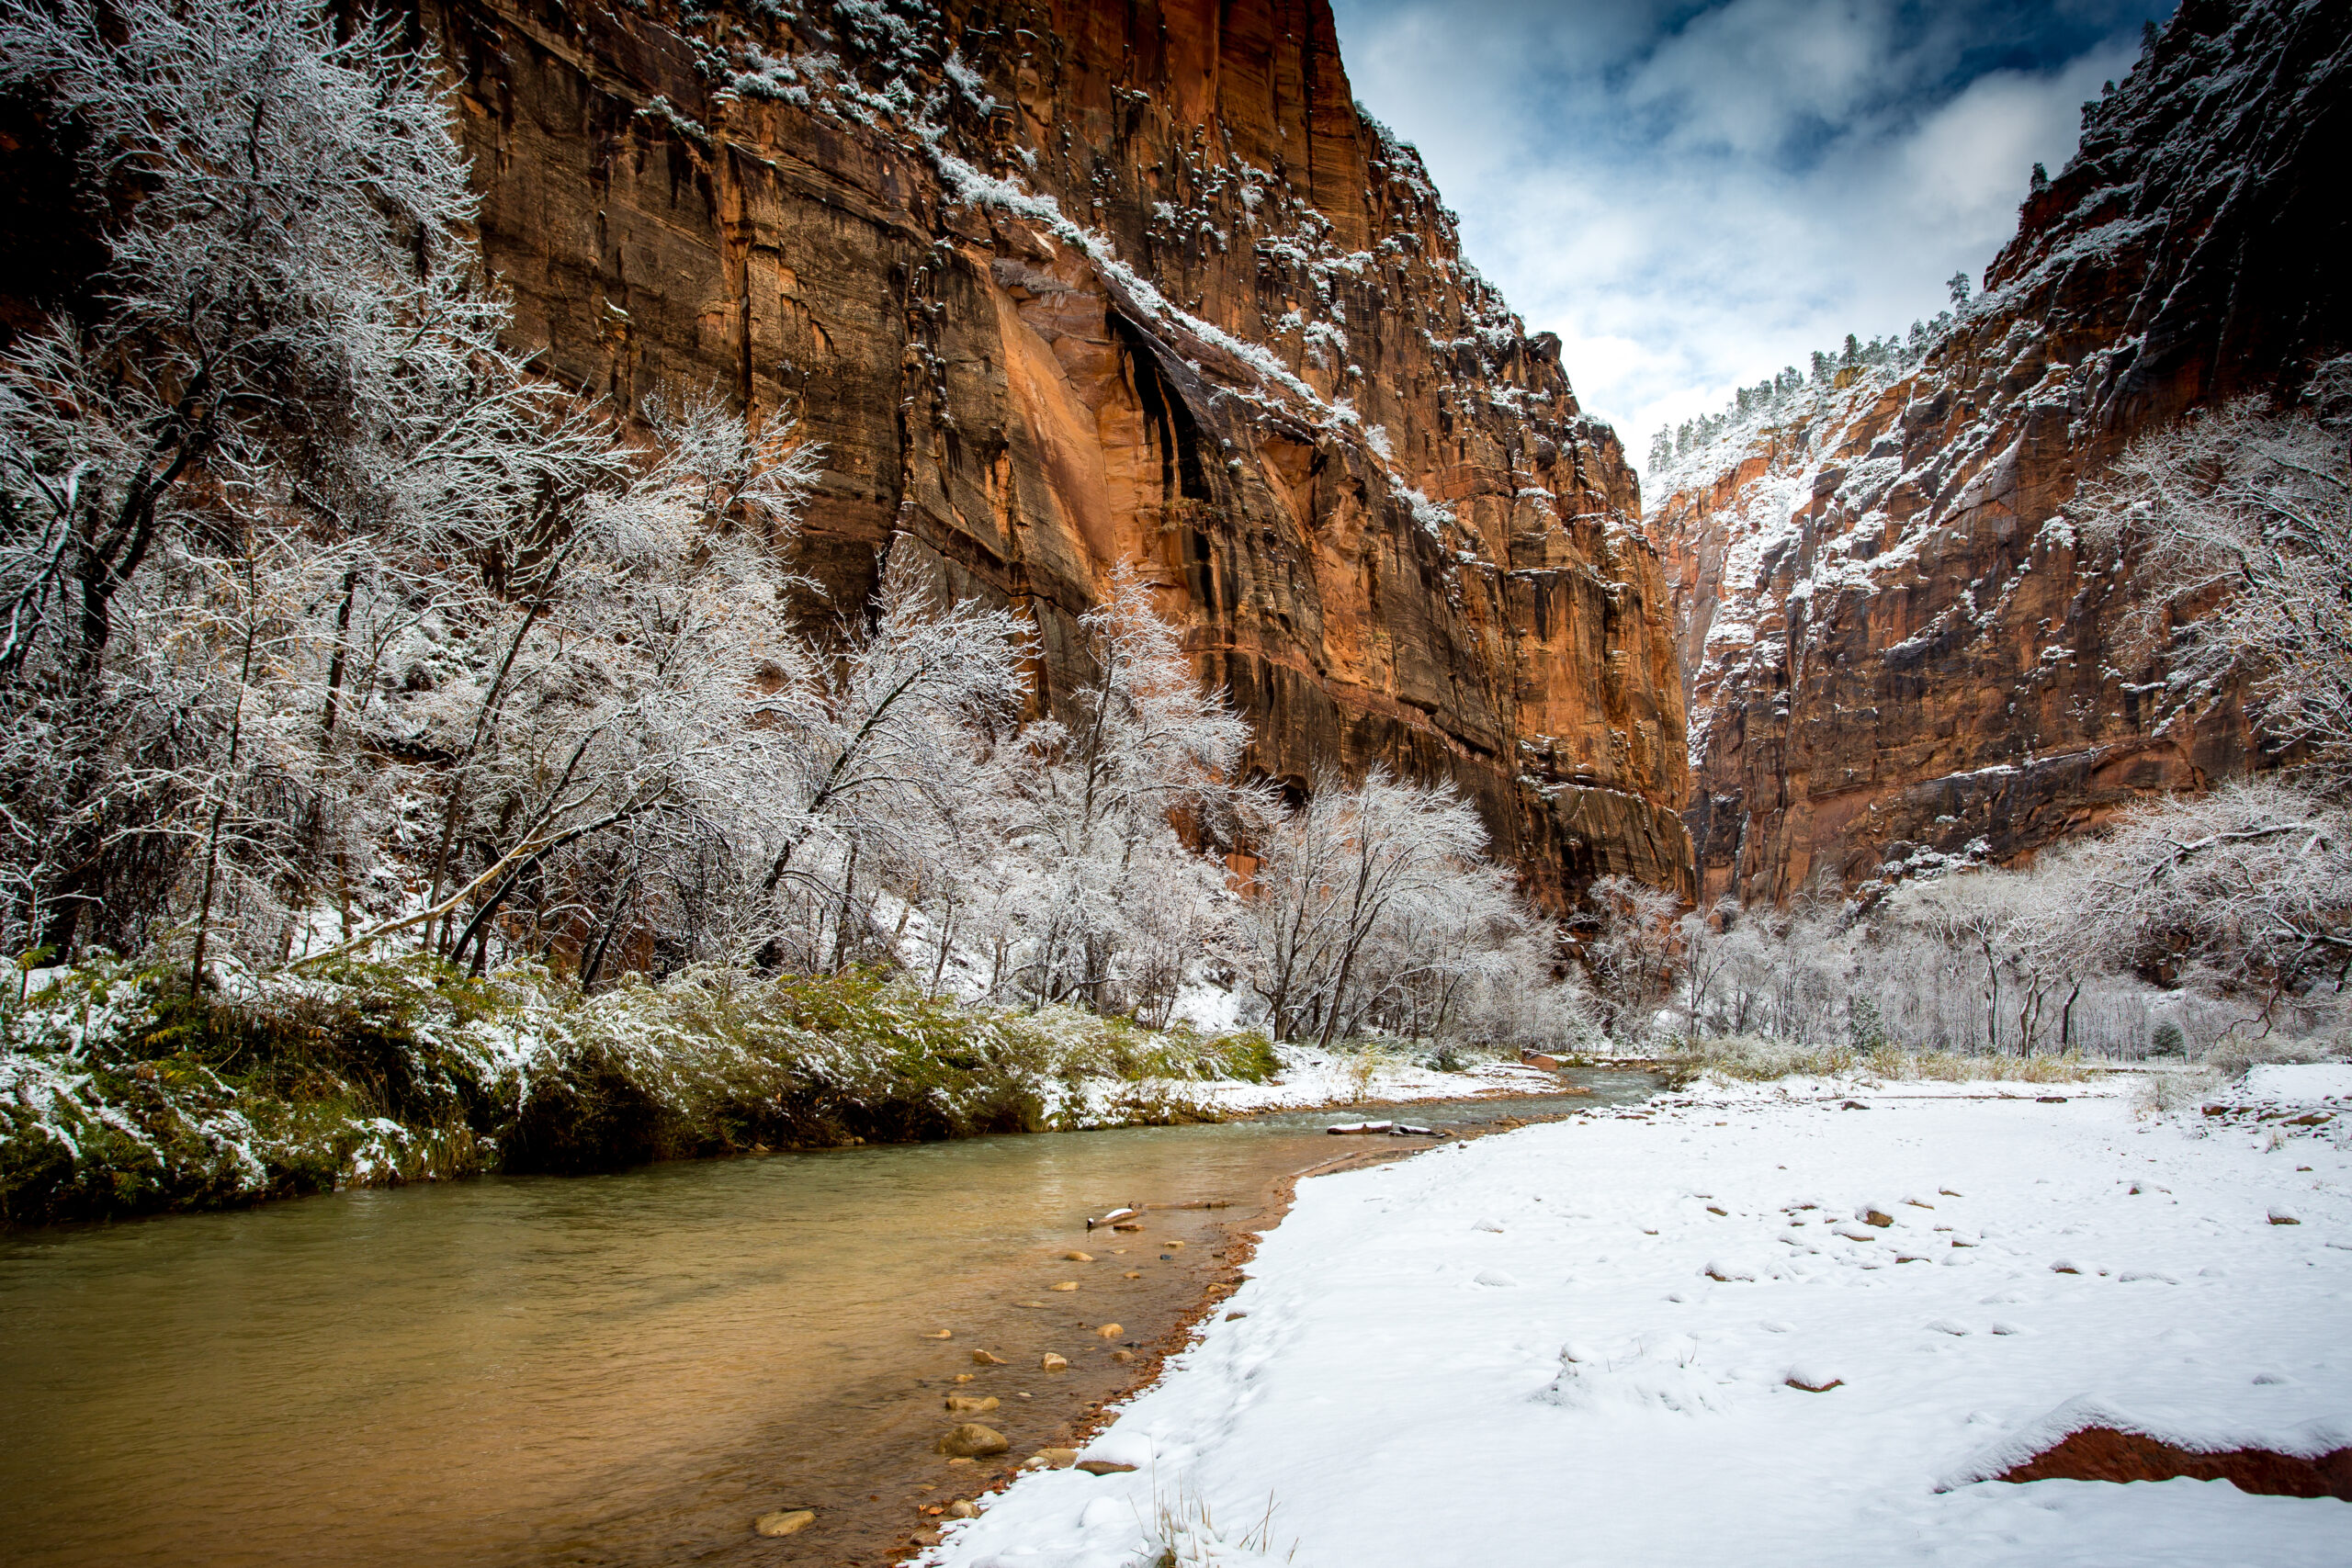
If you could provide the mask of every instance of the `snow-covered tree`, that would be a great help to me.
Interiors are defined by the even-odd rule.
[[[1332,773],[1318,777],[1306,804],[1283,817],[1266,836],[1251,893],[1261,991],[1276,1038],[1295,1038],[1313,1029],[1328,1046],[1349,1014],[1368,953],[1377,953],[1381,935],[1401,930],[1442,931],[1462,920],[1472,899],[1491,897],[1484,829],[1474,808],[1449,785],[1413,785],[1378,768],[1352,787]]]
[[[2278,412],[2258,399],[2207,409],[2134,442],[2089,501],[2088,536],[2123,552],[2151,598],[2143,628],[2169,635],[2177,647],[2175,697],[2191,706],[2233,679],[2245,679],[2263,727],[2284,746],[2301,746],[2335,792],[2352,789],[2352,359],[2324,367],[2307,406]]]
[[[103,11],[74,1],[0,7],[0,77],[81,160],[109,260],[85,306],[18,336],[0,358],[0,783],[14,939],[67,952],[92,939],[141,948],[187,925],[200,965],[215,919],[229,919],[250,957],[305,947],[318,900],[334,903],[342,938],[392,916],[442,952],[484,951],[494,920],[554,895],[548,879],[575,845],[683,802],[742,713],[746,672],[720,653],[774,643],[784,575],[775,552],[811,471],[787,420],[752,426],[706,403],[651,412],[650,439],[628,439],[609,413],[537,376],[499,344],[507,317],[468,233],[474,208],[434,62],[292,0],[133,0]]]
[[[1114,575],[1109,596],[1078,623],[1091,672],[1063,704],[1065,717],[1029,726],[1023,738],[1026,763],[1014,773],[1017,800],[1010,846],[1018,863],[996,926],[1010,964],[1001,979],[1033,1002],[1076,998],[1108,1007],[1125,978],[1151,972],[1155,996],[1166,992],[1211,904],[1225,893],[1223,862],[1193,845],[1230,839],[1246,795],[1235,775],[1250,727],[1194,678],[1175,627],[1153,612],[1150,584],[1125,564]]]
[[[756,786],[774,806],[760,887],[772,902],[760,950],[764,961],[808,970],[832,969],[867,942],[855,928],[861,874],[869,894],[889,887],[903,901],[930,900],[943,925],[953,925],[959,903],[970,902],[970,862],[1001,840],[1004,823],[977,807],[1005,792],[1005,771],[990,763],[996,746],[1007,742],[1028,688],[1023,667],[1033,652],[1030,631],[1021,617],[969,601],[942,607],[909,569],[889,571],[867,626],[851,629],[836,655],[775,676],[775,691],[756,706],[772,771]]]
[[[2352,974],[2352,814],[2313,792],[2273,779],[2242,780],[2203,795],[2170,797],[2123,814],[2102,839],[2070,856],[2068,882],[2079,908],[2077,931],[2101,944],[2109,962],[2187,979],[2217,995],[2250,997],[2265,1018],[2288,1000],[2321,990],[2340,998]]]
[[[1621,1038],[1638,1038],[1646,1025],[1650,1010],[1666,997],[1674,976],[1677,951],[1675,922],[1680,902],[1674,894],[1622,875],[1611,875],[1593,884],[1589,898],[1599,913],[1599,931],[1585,946],[1585,963],[1604,1009],[1607,1029]]]

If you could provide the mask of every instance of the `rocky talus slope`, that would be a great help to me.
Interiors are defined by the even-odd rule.
[[[714,385],[759,411],[795,410],[829,455],[802,545],[837,614],[861,604],[888,558],[911,552],[949,592],[1033,606],[1045,631],[1044,700],[1073,672],[1072,625],[1123,560],[1141,566],[1200,665],[1258,726],[1257,766],[1301,781],[1326,761],[1456,779],[1478,802],[1503,852],[1555,898],[1610,871],[1688,886],[1683,699],[1660,559],[1639,530],[1636,483],[1611,431],[1580,414],[1550,336],[1532,337],[1468,265],[1418,158],[1354,107],[1324,0],[910,4],[910,0],[759,0],[738,10],[497,0],[424,0],[416,25],[451,63],[483,199],[482,239],[549,371],[629,402],[665,389]]]
[[[1651,483],[1650,534],[1668,558],[1692,719],[1693,829],[1702,897],[1783,899],[1810,885],[1863,886],[1952,856],[2011,863],[2150,791],[2199,787],[2263,760],[2233,693],[2187,693],[2167,678],[2161,645],[2131,628],[2130,572],[2082,547],[2068,511],[2131,438],[2201,404],[2257,391],[2290,398],[2314,364],[2352,345],[2345,180],[2352,156],[2352,7],[2339,0],[2187,0],[2125,81],[2086,107],[2078,155],[2025,203],[2017,234],[1987,271],[1984,288],[1917,365],[1843,372],[1838,385],[1771,400]]]

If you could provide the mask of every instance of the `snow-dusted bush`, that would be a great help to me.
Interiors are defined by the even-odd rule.
[[[1274,818],[1259,845],[1262,861],[1249,888],[1255,984],[1277,1039],[1319,1038],[1322,1043],[1374,1030],[1415,1037],[1476,1028],[1477,1015],[1462,1011],[1503,976],[1542,966],[1552,944],[1548,925],[1530,916],[1503,873],[1486,859],[1487,837],[1474,809],[1448,785],[1413,785],[1378,768],[1352,786],[1335,774],[1319,775],[1306,802]]]
[[[2172,643],[2175,658],[2163,698],[2174,716],[2192,716],[2231,684],[2245,682],[2263,728],[2282,746],[2302,748],[2338,795],[2352,782],[2352,357],[2322,367],[2302,406],[2281,411],[2256,398],[2206,409],[2132,442],[2109,479],[2087,495],[2084,536],[2129,562],[2147,597],[2135,626],[2148,641]]]
[[[2133,1104],[2142,1115],[2164,1114],[2198,1106],[2222,1087],[2224,1075],[2211,1070],[2195,1069],[2147,1073],[2134,1086]]]
[[[344,1186],[446,1179],[486,1169],[571,1171],[751,1149],[1202,1118],[1185,1086],[1215,1079],[1262,1081],[1276,1065],[1263,1035],[1148,1031],[1069,1009],[981,1009],[925,997],[918,986],[867,970],[825,976],[761,976],[729,965],[696,965],[653,985],[636,980],[588,996],[541,969],[503,970],[477,978],[427,957],[236,973],[222,995],[191,1001],[177,972],[101,960],[0,1006],[0,1220],[21,1222],[207,1206]]]
[[[1885,1081],[1918,1080],[1957,1082],[1996,1079],[2032,1082],[2080,1081],[2088,1071],[2075,1053],[2018,1057],[1935,1050],[1911,1052],[1886,1043],[1866,1051],[1845,1045],[1815,1045],[1756,1036],[1728,1036],[1687,1042],[1661,1059],[1684,1075],[1709,1074],[1731,1081],[1770,1081],[1786,1077],[1863,1077]]]

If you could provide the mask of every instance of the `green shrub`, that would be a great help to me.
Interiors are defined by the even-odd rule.
[[[1020,1013],[936,999],[882,972],[775,979],[714,966],[584,997],[541,971],[516,968],[477,980],[430,958],[401,957],[241,976],[228,998],[190,998],[180,973],[100,962],[64,976],[18,1006],[0,1002],[0,1223],[29,1223],[218,1206],[344,1187],[456,1178],[488,1170],[574,1173],[754,1149],[927,1140],[1084,1125],[1210,1120],[1216,1114],[1186,1084],[1218,1079],[1266,1080],[1281,1064],[1263,1034],[1159,1031],[1062,1007]]]

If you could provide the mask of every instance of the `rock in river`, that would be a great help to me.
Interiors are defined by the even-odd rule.
[[[781,1537],[792,1535],[813,1523],[816,1517],[813,1509],[775,1510],[759,1517],[753,1521],[755,1532],[763,1537]]]
[[[967,1422],[956,1426],[942,1436],[936,1446],[938,1451],[953,1458],[980,1458],[1003,1453],[1009,1450],[1011,1444],[1001,1434],[986,1426]]]

